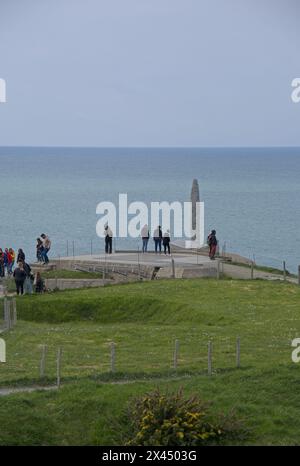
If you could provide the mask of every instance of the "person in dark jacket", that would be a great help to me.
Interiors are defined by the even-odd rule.
[[[34,282],[35,292],[38,293],[43,293],[45,290],[45,286],[44,281],[41,276],[40,272],[37,272],[35,276]]]
[[[13,272],[13,274],[15,281],[17,293],[19,296],[19,294],[23,295],[24,291],[24,282],[26,278],[26,274],[24,270],[23,264],[24,263],[20,262]]]
[[[161,254],[162,235],[162,231],[161,226],[158,226],[154,231],[153,237],[155,244],[155,253],[157,253],[159,249],[159,254],[160,252]]]
[[[39,238],[37,238],[36,251],[36,255],[38,263],[39,262],[43,262],[43,243],[41,239]]]
[[[25,262],[25,254],[22,249],[19,249],[18,252],[17,259],[17,263],[21,262]]]
[[[105,253],[113,254],[112,253],[112,243],[113,233],[111,229],[107,224],[104,229],[105,241]]]
[[[24,290],[26,294],[32,294],[33,292],[33,280],[34,278],[31,272],[31,268],[29,264],[25,262],[23,262],[23,268],[25,272],[26,276],[24,284]]]
[[[4,277],[5,275],[5,263],[4,265],[5,259],[4,253],[1,247],[0,249],[0,277]]]
[[[215,258],[216,251],[218,242],[216,236],[216,230],[212,230],[207,239],[207,241],[209,248],[209,256],[211,260],[214,260]]]
[[[163,241],[164,253],[166,255],[168,249],[168,253],[170,256],[170,231],[168,230],[164,233],[163,237]]]

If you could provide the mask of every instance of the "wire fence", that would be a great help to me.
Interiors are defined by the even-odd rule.
[[[277,365],[280,358],[283,364],[291,363],[291,343],[287,341],[284,345],[277,343],[271,344],[250,346],[245,337],[232,337],[229,343],[216,338],[209,340],[200,339],[192,345],[183,338],[169,341],[169,345],[155,349],[141,348],[141,341],[135,341],[131,344],[125,341],[100,343],[92,347],[81,346],[79,350],[75,343],[71,344],[67,342],[56,345],[49,343],[32,344],[31,348],[23,349],[17,345],[13,344],[13,337],[8,337],[7,342],[7,361],[5,365],[0,365],[0,384],[8,381],[12,383],[21,380],[28,380],[41,381],[46,378],[53,382],[57,380],[58,385],[65,380],[84,377],[100,377],[118,376],[122,378],[150,378],[188,374],[218,375],[226,371],[232,371],[254,367],[262,367],[273,363]]]
[[[253,262],[257,266],[267,267],[277,269],[283,271],[284,267],[287,273],[296,274],[298,273],[297,255],[293,252],[293,259],[290,258],[291,254],[291,251],[287,251],[286,257],[283,253],[281,257],[270,254],[264,254],[258,251],[258,247],[254,245],[252,248],[248,246],[244,245],[241,249],[239,245],[235,245],[230,242],[226,241],[220,241],[219,246],[219,251],[222,256],[238,254],[246,258],[249,262]],[[300,265],[300,255],[298,260]]]
[[[192,325],[188,329],[154,324],[148,327],[127,323],[124,327],[111,323],[104,324],[84,321],[56,324],[18,320],[17,313],[17,302],[15,298],[4,298],[3,308],[0,314],[1,336],[6,341],[7,351],[5,364],[0,364],[0,385],[50,383],[59,386],[66,381],[88,377],[99,378],[99,380],[120,379],[135,379],[172,377],[197,374],[216,376],[225,372],[258,367],[277,367],[280,363],[284,365],[291,364],[291,341],[298,336],[296,325],[292,326],[278,337],[278,331],[273,331],[271,322],[268,334],[248,331],[242,327],[239,334],[228,336],[226,327],[219,326],[210,332],[204,331]],[[252,321],[256,329],[265,322],[257,318]]]

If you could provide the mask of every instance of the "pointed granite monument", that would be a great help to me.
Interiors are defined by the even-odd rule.
[[[200,197],[198,180],[196,179],[194,179],[192,185],[191,193],[192,211],[192,229],[195,230],[196,230],[197,225],[196,214],[196,208],[197,202],[200,202]]]
[[[191,224],[193,235],[190,239],[185,241],[185,248],[201,248],[204,244],[204,203],[200,201],[200,196],[198,180],[194,178],[192,185],[190,203],[191,201]]]

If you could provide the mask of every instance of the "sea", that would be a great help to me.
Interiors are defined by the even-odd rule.
[[[100,217],[96,213],[97,204],[104,201],[113,202],[118,206],[118,193],[127,193],[129,202],[141,201],[149,205],[155,201],[189,201],[193,178],[198,180],[201,200],[205,203],[205,235],[216,228],[220,248],[240,254],[260,264],[281,268],[284,260],[290,272],[296,272],[300,263],[300,148],[114,148],[0,147],[0,186],[1,194],[0,247],[23,248],[29,261],[34,261],[36,238],[42,233],[48,234],[52,242],[50,258],[104,252],[103,239],[96,235],[96,225]],[[118,250],[138,249],[140,239],[115,237],[113,246]]]

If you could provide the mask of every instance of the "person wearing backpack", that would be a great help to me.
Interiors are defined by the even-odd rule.
[[[26,294],[32,294],[33,292],[33,278],[34,278],[31,272],[31,268],[29,264],[24,261],[23,264],[23,269],[26,275],[24,286],[25,290],[24,290]]]
[[[209,248],[209,256],[211,260],[214,260],[215,258],[216,251],[218,242],[216,236],[216,230],[212,230],[207,239],[207,241]]]

